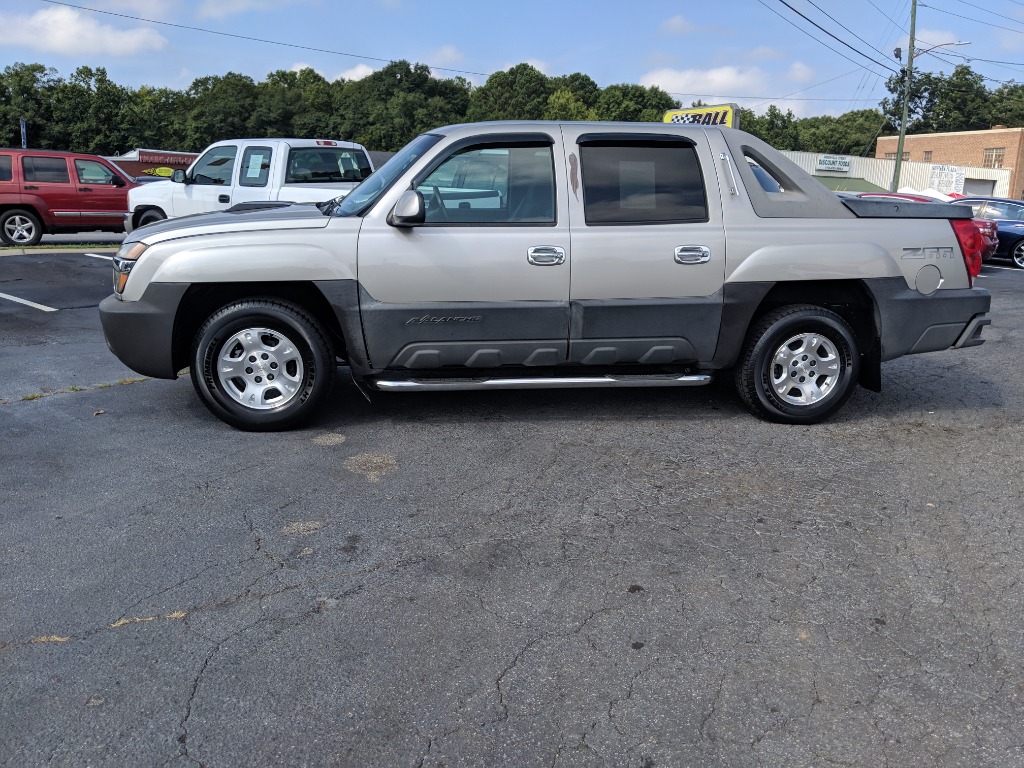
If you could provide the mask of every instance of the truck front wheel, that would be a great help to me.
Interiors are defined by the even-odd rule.
[[[309,418],[328,396],[336,373],[334,353],[327,335],[318,321],[298,306],[274,299],[251,299],[230,304],[212,314],[196,334],[192,351],[191,379],[199,396],[213,414],[232,426],[249,431],[268,431],[288,429]]]
[[[158,209],[152,208],[154,209],[148,209],[139,216],[137,226],[141,227],[161,221],[165,220],[166,216]]]
[[[835,413],[851,395],[858,379],[859,355],[854,333],[842,317],[826,309],[811,305],[793,305],[780,308],[762,317],[751,330],[734,373],[736,387],[741,399],[754,414],[775,422],[798,424],[816,423]]]

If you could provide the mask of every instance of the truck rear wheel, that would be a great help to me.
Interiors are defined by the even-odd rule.
[[[30,211],[19,209],[14,209],[3,212],[0,216],[0,239],[8,245],[21,246],[33,246],[39,243],[43,234],[42,226],[38,218]]]
[[[793,305],[780,308],[766,315],[751,329],[734,374],[736,388],[742,400],[754,414],[775,422],[798,424],[809,424],[822,421],[837,411],[851,395],[858,379],[859,355],[854,333],[842,317],[826,309],[811,305]]]
[[[335,356],[327,335],[317,320],[296,305],[272,299],[251,299],[228,305],[215,312],[198,331],[193,344],[191,374],[194,387],[204,403],[215,416],[237,428],[250,431],[268,431],[288,429],[308,419],[328,396],[335,376]]]

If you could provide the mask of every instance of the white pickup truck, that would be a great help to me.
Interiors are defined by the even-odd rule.
[[[974,285],[985,246],[966,206],[841,199],[767,144],[733,128],[649,123],[497,122],[439,128],[417,137],[348,196],[326,203],[218,213],[155,224],[129,234],[114,261],[114,294],[99,305],[108,346],[126,365],[145,375],[172,379],[187,366],[200,398],[217,417],[250,431],[287,428],[307,419],[329,396],[338,364],[346,364],[363,392],[454,391],[487,388],[694,386],[728,375],[748,409],[766,419],[803,425],[836,413],[858,385],[880,389],[882,363],[903,355],[976,346],[989,322],[990,295]]]
[[[162,220],[193,214],[227,209],[243,203],[257,203],[269,201],[320,202],[345,194],[373,172],[373,165],[369,154],[361,144],[344,141],[288,138],[227,140],[211,144],[186,171],[176,170],[170,180],[148,183],[139,187],[136,194],[129,194],[129,211],[125,218],[125,231],[130,233],[136,228]]]

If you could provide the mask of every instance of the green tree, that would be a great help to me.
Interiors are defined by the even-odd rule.
[[[620,84],[609,86],[602,90],[596,106],[597,115],[600,120],[653,122],[661,122],[665,112],[679,107],[679,103],[661,89],[655,86],[646,87],[633,84]]]
[[[796,124],[797,120],[790,109],[784,113],[772,103],[763,115],[757,115],[751,111],[745,109],[741,110],[741,125],[742,129],[756,136],[777,149],[784,150],[797,150],[800,145],[800,138]]]
[[[567,91],[580,103],[589,108],[595,108],[601,93],[601,89],[593,79],[583,73],[574,73],[569,75],[554,77],[550,79],[552,93],[562,90]]]
[[[990,93],[984,85],[984,78],[976,73],[967,65],[958,65],[948,77],[941,74],[915,71],[909,91],[907,133],[948,132],[990,128],[992,107]],[[900,125],[904,94],[905,72],[900,75],[894,75],[887,80],[886,87],[893,96],[883,99],[881,107],[897,132]]]
[[[256,110],[258,87],[250,77],[232,72],[220,76],[209,76],[196,79],[186,92],[191,103],[186,125],[185,147],[180,148],[189,151],[198,151],[213,142],[225,139],[242,137],[248,134],[249,118]]]
[[[1024,85],[1012,81],[1003,84],[990,94],[989,106],[991,123],[1010,127],[1024,127]]]
[[[45,141],[51,120],[53,102],[52,89],[59,80],[56,70],[39,64],[14,63],[4,68],[0,75],[0,146],[21,146],[20,118],[27,120],[27,138],[30,147],[45,148],[55,148]]]
[[[522,63],[507,70],[493,73],[483,86],[475,89],[471,94],[467,116],[469,121],[490,120],[535,120],[543,117],[553,90],[550,79],[530,64]]]
[[[576,121],[597,120],[597,113],[595,107],[589,107],[569,89],[560,89],[552,93],[548,100],[543,119],[550,120],[571,120]]]
[[[891,125],[879,110],[868,109],[848,112],[838,117],[828,116],[814,116],[797,120],[798,146],[801,151],[848,155],[873,156],[875,141],[882,130],[891,129]]]

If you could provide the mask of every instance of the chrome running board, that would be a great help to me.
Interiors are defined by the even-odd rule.
[[[655,375],[616,375],[581,377],[526,378],[474,378],[383,380],[372,381],[372,386],[381,391],[405,392],[410,391],[444,391],[501,389],[607,388],[646,387],[683,387],[708,385],[713,377],[704,374],[694,375],[659,374]]]

